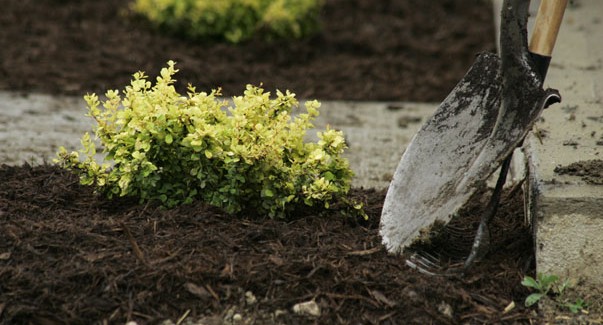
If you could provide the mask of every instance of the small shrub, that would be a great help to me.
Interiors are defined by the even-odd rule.
[[[340,157],[346,147],[342,132],[330,129],[318,133],[319,142],[304,142],[304,137],[314,118],[319,114],[317,101],[308,101],[304,104],[307,111],[292,118],[291,112],[298,104],[293,93],[277,91],[275,99],[261,88],[248,85],[243,96],[234,97],[231,102],[219,98],[219,90],[198,93],[190,84],[188,96],[181,96],[173,87],[174,62],[170,61],[157,78],[154,86],[142,72],[134,73],[134,78],[121,95],[115,89],[106,93],[106,100],[101,102],[95,94],[85,96],[90,116],[96,120],[95,135],[103,145],[102,152],[106,154],[105,162],[100,164],[95,161],[96,144],[87,132],[81,140],[83,148],[80,152],[68,152],[61,147],[56,162],[79,173],[82,184],[92,185],[109,196],[137,196],[141,201],[158,200],[168,207],[190,202],[198,198],[212,205],[224,208],[227,212],[234,213],[249,209],[275,217],[284,217],[288,212],[300,207],[320,205],[328,208],[333,202],[344,202],[346,207],[363,214],[360,206],[352,204],[346,198],[353,174],[346,159]]]
[[[132,6],[134,12],[145,17],[156,26],[196,39],[219,39],[234,43],[238,43],[250,39],[256,34],[263,35],[265,39],[278,38],[301,38],[316,32],[319,28],[319,13],[323,0],[179,0],[136,0]]]

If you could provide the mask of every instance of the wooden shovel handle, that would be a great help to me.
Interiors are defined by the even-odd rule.
[[[546,57],[550,57],[552,53],[568,0],[541,0],[534,26],[529,46],[530,52]]]

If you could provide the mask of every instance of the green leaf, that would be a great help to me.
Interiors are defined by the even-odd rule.
[[[533,305],[539,301],[544,295],[543,293],[531,293],[525,300],[525,306],[528,307],[532,306]]]
[[[565,303],[564,306],[568,308],[572,313],[577,313],[585,309],[587,305],[585,301],[581,298],[578,298],[575,303]]]
[[[539,283],[533,278],[529,276],[525,276],[522,281],[521,283],[523,286],[532,288],[536,289],[540,289],[541,287]]]
[[[575,304],[568,303],[564,305],[573,313],[577,313],[581,310],[580,306],[579,306]]]
[[[331,181],[336,180],[336,176],[332,173],[328,171],[327,172],[323,174],[323,176],[326,180]]]
[[[165,141],[167,144],[171,144],[173,142],[173,138],[171,134],[168,133],[165,137]]]
[[[556,291],[559,295],[563,295],[564,291],[570,286],[570,281],[571,280],[567,279],[560,284],[556,287]]]
[[[555,275],[548,275],[539,273],[538,276],[538,280],[544,289],[550,289],[551,286],[559,280],[559,277]]]

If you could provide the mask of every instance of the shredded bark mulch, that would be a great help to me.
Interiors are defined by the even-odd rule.
[[[206,91],[222,86],[224,96],[240,95],[247,84],[262,85],[267,89],[289,89],[302,98],[319,99],[441,101],[466,72],[478,52],[495,48],[491,5],[488,1],[474,1],[469,4],[461,0],[424,1],[420,0],[327,0],[322,15],[322,32],[309,39],[293,42],[284,41],[269,43],[256,40],[237,45],[187,40],[155,30],[128,14],[129,0],[3,0],[0,15],[0,89],[39,91],[60,94],[82,95],[88,92],[104,93],[108,89],[122,89],[129,81],[134,72],[142,70],[153,76],[172,58],[181,72],[176,76],[182,89],[189,83]]]
[[[539,318],[532,311],[521,306],[529,291],[520,285],[523,275],[533,271],[532,258],[533,254],[530,230],[524,226],[521,191],[507,192],[492,230],[493,244],[491,253],[464,277],[437,277],[425,275],[406,266],[404,258],[387,254],[378,237],[378,224],[384,191],[354,190],[352,196],[363,201],[370,217],[368,221],[347,218],[334,211],[318,215],[309,214],[290,221],[274,220],[251,215],[235,217],[199,203],[166,210],[152,204],[142,205],[127,199],[110,201],[94,194],[90,188],[79,185],[77,177],[55,166],[19,167],[1,166],[0,172],[0,321],[7,324],[90,324],[94,322],[117,324],[132,320],[150,324],[169,319],[175,322],[185,314],[190,319],[203,319],[205,324],[220,324],[241,317],[241,322],[261,324],[394,324],[527,323]],[[475,228],[485,201],[478,196],[460,219],[465,226]],[[320,308],[320,316],[298,315],[292,311],[293,305],[314,300]],[[502,312],[513,301],[517,306],[506,313]]]

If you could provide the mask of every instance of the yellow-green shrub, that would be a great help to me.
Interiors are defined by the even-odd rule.
[[[156,26],[196,39],[223,39],[233,43],[237,43],[249,39],[258,32],[265,38],[300,38],[308,35],[318,30],[318,19],[323,0],[135,0],[132,6],[133,11],[145,17]]]
[[[83,150],[69,153],[62,147],[57,160],[63,167],[79,172],[82,184],[92,185],[109,196],[137,196],[143,201],[158,200],[169,207],[199,199],[232,213],[250,209],[257,212],[281,217],[301,206],[321,205],[327,207],[334,202],[345,202],[348,208],[354,206],[346,198],[353,174],[346,159],[340,157],[346,147],[342,132],[328,129],[318,133],[319,142],[304,142],[304,137],[314,118],[319,114],[317,101],[306,101],[305,106],[307,112],[292,116],[292,109],[298,105],[294,93],[277,91],[274,99],[260,88],[248,85],[243,96],[233,97],[232,102],[219,98],[219,91],[197,92],[190,84],[188,95],[183,97],[174,89],[172,76],[177,72],[172,61],[162,69],[154,86],[142,72],[134,73],[134,78],[121,94],[116,90],[107,91],[105,100],[101,102],[95,94],[85,96],[90,116],[98,122],[94,131],[102,146],[102,152],[106,154],[105,162],[100,164],[95,161],[96,144],[87,132],[82,139]]]

